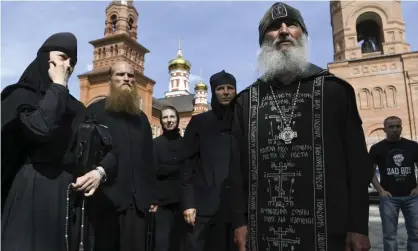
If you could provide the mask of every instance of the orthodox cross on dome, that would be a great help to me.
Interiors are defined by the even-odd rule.
[[[200,68],[200,77],[201,81],[203,81],[202,74],[202,68]]]
[[[177,56],[182,57],[183,57],[181,50],[181,40],[183,40],[182,36],[181,38],[180,36],[178,39],[178,51]]]

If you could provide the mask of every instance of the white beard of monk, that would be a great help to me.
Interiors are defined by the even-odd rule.
[[[274,40],[269,40],[265,38],[257,58],[259,70],[263,73],[261,79],[268,81],[275,79],[277,79],[287,84],[294,80],[297,77],[304,73],[308,66],[308,56],[307,37],[305,33],[296,40],[290,37],[285,38],[281,37]],[[282,40],[291,40],[295,45],[281,50],[277,49],[277,43]]]

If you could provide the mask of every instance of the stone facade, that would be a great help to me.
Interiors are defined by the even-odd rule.
[[[383,120],[390,116],[399,116],[403,121],[403,136],[409,139],[418,140],[417,134],[418,112],[418,52],[410,52],[410,46],[405,40],[405,32],[400,1],[384,1],[380,2],[354,1],[347,2],[341,1],[330,1],[334,46],[334,62],[328,65],[329,71],[346,80],[355,88],[358,108],[361,116],[368,147],[384,138],[383,125]]]

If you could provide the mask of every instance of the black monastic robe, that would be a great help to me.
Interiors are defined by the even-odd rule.
[[[230,159],[229,153],[231,148],[230,122],[227,122],[227,116],[220,117],[212,110],[210,111],[193,116],[187,127],[184,138],[183,155],[190,157],[186,164],[184,176],[182,203],[182,211],[191,208],[196,208],[196,221],[194,226],[189,225],[187,231],[185,246],[185,250],[206,250],[215,251],[233,250],[232,235],[232,231],[228,215],[226,197],[227,183],[226,179],[228,175]],[[212,108],[214,103],[215,97],[212,100]]]
[[[156,185],[156,175],[154,165],[152,134],[151,128],[147,117],[142,111],[140,115],[135,116],[120,112],[118,113],[105,111],[105,98],[91,105],[87,109],[88,116],[94,116],[98,122],[108,127],[112,138],[112,150],[108,153],[100,164],[106,169],[115,169],[115,176],[114,180],[105,183],[99,187],[96,196],[96,202],[109,209],[121,212],[132,206],[136,206],[139,211],[147,212],[151,204],[157,204]]]
[[[181,169],[182,165],[179,165],[175,159],[176,154],[181,150],[181,146],[183,142],[183,138],[178,131],[178,129],[171,131],[166,131],[160,136],[153,140],[154,154],[154,162],[156,170],[159,202],[159,205],[164,205],[177,204],[180,202],[181,194]]]
[[[362,125],[357,108],[354,90],[349,84],[313,64],[300,80],[300,89],[291,125],[297,136],[290,144],[286,144],[279,137],[279,133],[286,126],[276,107],[270,87],[271,84],[284,117],[289,117],[291,113],[292,100],[297,88],[298,82],[286,86],[274,81],[266,83],[260,79],[237,96],[232,132],[234,136],[230,176],[231,193],[229,200],[234,227],[248,225],[248,239],[249,251],[275,250],[282,251],[288,250],[301,251],[311,250],[332,251],[344,250],[344,239],[348,231],[368,235],[368,187],[373,175],[372,166],[368,157]]]
[[[155,251],[179,250],[180,244],[180,240],[183,233],[181,227],[184,221],[183,217],[183,213],[180,209],[181,191],[182,191],[181,174],[182,165],[180,164],[174,159],[176,155],[181,149],[183,138],[180,134],[178,127],[171,131],[164,130],[164,133],[160,136],[154,139],[154,160],[157,177],[157,185],[159,202],[159,206],[155,216]]]
[[[147,223],[148,211],[151,205],[158,204],[156,192],[156,175],[154,165],[153,147],[151,126],[146,115],[142,112],[136,116],[122,112],[111,112],[105,110],[106,98],[90,105],[87,109],[88,116],[93,116],[101,124],[107,126],[112,137],[112,149],[105,157],[100,164],[107,170],[116,169],[114,179],[100,185],[94,196],[90,200],[90,219],[94,229],[95,237],[95,247],[99,250],[145,250],[147,243]]]
[[[183,185],[183,193],[182,204],[183,210],[196,207],[198,216],[212,217],[216,215],[221,208],[225,208],[224,193],[225,189],[225,180],[228,175],[229,169],[230,158],[229,154],[230,150],[230,128],[223,128],[223,123],[222,119],[218,119],[216,115],[212,110],[207,112],[193,116],[187,127],[184,139],[184,148],[189,149],[188,154],[191,157],[187,163],[185,175],[185,181]]]
[[[70,236],[72,225],[67,225],[66,216],[68,212],[67,197],[67,189],[70,183],[74,182],[73,163],[67,162],[65,157],[75,128],[82,121],[85,108],[82,103],[70,95],[67,88],[58,84],[51,84],[45,93],[38,92],[36,88],[26,83],[20,83],[6,87],[2,94],[2,147],[2,200],[5,204],[2,214],[2,250],[49,251],[76,249],[70,246],[71,240],[65,238],[66,235]]]

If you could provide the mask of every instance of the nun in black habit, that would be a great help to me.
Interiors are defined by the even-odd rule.
[[[67,249],[65,235],[66,192],[67,188],[74,178],[71,172],[71,165],[65,165],[64,161],[74,127],[83,119],[84,105],[70,94],[67,86],[68,80],[77,62],[77,39],[72,33],[58,33],[49,37],[37,52],[37,57],[26,69],[18,82],[5,88],[1,94],[2,105],[1,109],[2,157],[1,161],[2,187],[2,250],[7,251],[61,251]]]
[[[236,93],[236,81],[234,76],[224,71],[222,71],[213,75],[210,80],[212,95],[211,102],[212,110],[193,116],[185,131],[183,151],[179,157],[182,160],[187,160],[185,170],[183,174],[183,185],[182,208],[185,220],[189,224],[185,239],[185,251],[219,251],[230,250],[232,230],[228,223],[227,208],[225,198],[226,180],[229,170],[230,147],[231,141],[230,131],[232,118],[231,103]]]
[[[160,122],[163,130],[163,134],[153,140],[154,146],[154,161],[156,169],[159,203],[159,207],[155,217],[156,222],[155,247],[155,251],[172,251],[179,250],[179,240],[180,234],[179,227],[183,221],[181,213],[179,209],[181,194],[181,182],[180,175],[182,165],[176,162],[173,158],[180,151],[183,139],[179,131],[179,122],[180,118],[176,109],[171,106],[166,106],[161,109]]]

